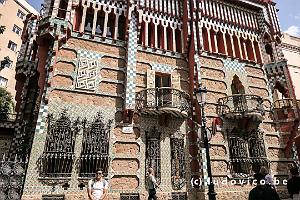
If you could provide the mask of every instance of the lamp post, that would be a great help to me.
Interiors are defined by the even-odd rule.
[[[216,195],[217,195],[214,189],[214,185],[212,177],[211,164],[211,162],[209,152],[209,144],[208,133],[206,125],[206,118],[204,108],[206,101],[205,96],[206,98],[207,89],[204,87],[200,86],[199,88],[195,90],[195,92],[196,98],[201,109],[201,131],[203,134],[204,146],[206,151],[207,169],[209,180],[208,187],[209,191],[208,192],[209,200],[216,200]]]

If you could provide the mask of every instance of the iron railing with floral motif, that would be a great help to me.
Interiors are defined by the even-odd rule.
[[[161,108],[174,108],[178,109],[182,112],[184,112],[188,113],[190,107],[189,104],[189,95],[186,93],[180,90],[172,88],[166,87],[163,87],[159,88],[149,88],[136,93],[136,108],[137,110],[148,109],[157,109],[157,110]]]
[[[93,122],[88,126],[84,125],[84,132],[82,144],[82,152],[80,158],[80,172],[79,176],[82,178],[90,178],[95,176],[95,171],[99,169],[103,171],[104,175],[107,175],[108,171],[109,159],[109,146],[110,128],[113,120],[109,120],[108,123],[105,123],[101,114],[102,113],[98,113]]]
[[[264,114],[263,99],[259,96],[255,95],[239,94],[238,95],[234,95],[221,98],[218,101],[217,113],[220,115],[225,115],[231,113],[241,114],[258,113],[262,115]]]
[[[61,178],[70,178],[73,165],[75,158],[74,148],[75,146],[75,135],[78,131],[78,126],[79,121],[77,119],[75,122],[71,121],[67,115],[66,111],[63,111],[59,119],[55,120],[51,114],[48,117],[48,128],[47,137],[45,145],[45,149],[41,157],[41,167],[40,176],[47,179],[48,178],[52,179]]]
[[[274,101],[274,109],[279,109],[292,108],[296,108],[296,104],[295,106],[293,99],[289,98],[285,99],[281,99]],[[296,100],[298,106],[300,109],[300,100]]]
[[[264,132],[260,129],[249,132],[244,135],[237,133],[230,135],[228,139],[230,156],[230,168],[232,176],[236,178],[244,178],[252,176],[252,171],[257,173],[262,166],[269,167],[269,162],[267,158],[264,142],[263,136]]]

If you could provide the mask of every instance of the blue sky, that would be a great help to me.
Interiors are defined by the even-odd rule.
[[[299,36],[300,38],[300,0],[272,0],[277,3],[277,7],[279,10],[279,17],[282,30],[283,31],[295,36]],[[43,1],[44,0],[27,0],[29,3],[39,11],[40,10],[40,6]]]

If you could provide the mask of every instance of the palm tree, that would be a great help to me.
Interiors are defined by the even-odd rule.
[[[0,87],[0,120],[7,120],[9,118],[9,114],[12,113],[14,109],[14,105],[12,95],[5,89]]]

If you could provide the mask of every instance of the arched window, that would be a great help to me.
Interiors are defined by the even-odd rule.
[[[177,52],[181,53],[182,51],[182,43],[181,45],[182,39],[181,34],[181,30],[178,29],[178,27],[175,31],[175,36],[176,48],[176,52]]]
[[[77,6],[75,10],[74,25],[74,29],[75,31],[79,31],[80,30],[81,22],[82,24],[82,19],[83,9],[81,5],[80,5],[78,6]]]
[[[125,22],[126,24],[126,19],[124,15],[120,15],[119,17],[118,24],[118,39],[121,40],[125,40],[126,27]]]
[[[211,41],[209,42],[211,42],[212,52],[216,52],[217,50],[216,49],[215,42],[218,42],[216,41],[215,40],[215,34],[216,34],[214,30],[211,29],[209,35],[210,33],[210,37]]]
[[[235,52],[236,57],[241,59],[242,57],[241,58],[241,53],[239,47],[238,40],[237,36],[234,35],[233,38],[233,43],[235,44],[233,44]]]
[[[108,37],[113,38],[115,30],[114,31],[115,27],[114,29],[115,25],[115,16],[114,12],[111,12],[108,16],[107,28],[106,37]]]
[[[85,25],[84,31],[90,33],[92,33],[93,24],[94,14],[94,9],[91,7],[90,6],[87,10],[86,14]]]
[[[146,169],[145,169],[147,173],[148,168],[150,167],[154,169],[155,175],[157,179],[157,183],[160,184],[161,182],[161,159],[160,155],[161,153],[160,142],[161,134],[156,127],[154,127],[149,131],[145,131],[146,135],[146,166],[145,164]]]
[[[138,44],[140,44],[144,46],[145,46],[145,23],[146,22],[142,21],[141,26],[139,37]]]
[[[252,42],[248,39],[244,42],[246,42],[246,47],[247,53],[246,51],[248,58],[248,60],[255,61],[254,54],[254,48],[252,46]]]
[[[202,31],[203,43],[203,48],[205,51],[209,51],[209,47],[208,34],[207,29],[204,27],[202,27]]]
[[[154,23],[151,21],[152,22],[148,23],[148,46],[153,48],[155,45],[155,34]]]
[[[51,177],[55,178],[66,177],[71,177],[72,168],[74,161],[75,157],[74,153],[75,139],[75,134],[78,130],[75,128],[77,123],[74,123],[70,120],[65,111],[63,111],[59,119],[55,120],[50,114],[48,117],[48,121],[47,136],[44,151],[41,158],[42,163],[41,167],[42,167],[40,176],[45,177]]]
[[[101,11],[98,11],[97,15],[97,19],[96,26],[95,34],[101,36],[103,35],[104,28],[104,24],[105,12],[103,10],[99,10]]]
[[[158,48],[163,49],[164,49],[164,30],[162,25],[160,23],[157,27],[157,40],[158,38],[157,44]]]
[[[225,47],[224,42],[223,33],[219,31],[218,33],[217,31],[217,43],[218,53],[226,54],[224,53],[226,53],[225,51]]]
[[[167,50],[172,51],[173,51],[173,37],[172,28],[171,27],[167,27]]]
[[[80,158],[80,177],[93,177],[96,170],[101,168],[103,170],[104,174],[108,174],[109,156],[109,145],[110,129],[112,121],[111,120],[107,123],[104,122],[102,115],[98,113],[93,122],[89,124],[85,127],[83,136],[82,145],[82,150]]]
[[[229,34],[227,32],[225,35],[226,40],[227,50],[228,56],[233,57],[233,47],[234,49],[232,42],[231,44],[231,39]]]

